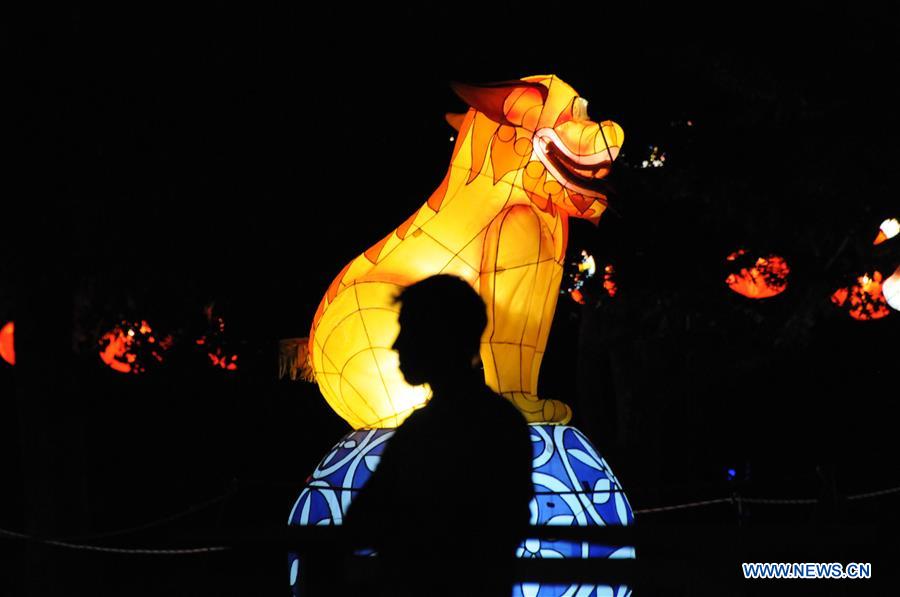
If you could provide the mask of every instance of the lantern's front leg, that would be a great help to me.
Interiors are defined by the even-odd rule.
[[[539,370],[549,335],[563,272],[563,268],[556,255],[559,251],[551,230],[534,209],[526,205],[515,205],[505,210],[488,228],[484,244],[479,290],[488,308],[488,326],[482,339],[481,354],[487,385],[514,403],[530,422],[567,423],[571,417],[571,409],[561,401],[540,399],[537,394]]]

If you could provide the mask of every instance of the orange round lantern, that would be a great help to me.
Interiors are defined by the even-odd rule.
[[[163,360],[162,353],[172,346],[173,339],[170,335],[158,340],[155,336],[147,321],[143,320],[139,323],[132,323],[125,320],[102,336],[99,343],[102,349],[99,353],[101,360],[112,369],[121,373],[132,373],[137,374],[145,372],[147,363],[151,358],[160,364]]]
[[[782,293],[787,287],[787,278],[790,273],[790,268],[782,257],[775,255],[770,255],[765,257],[760,257],[748,267],[742,267],[739,271],[729,274],[725,281],[731,290],[748,298],[755,299],[761,299],[773,297]],[[747,253],[743,248],[727,256],[726,260],[730,262],[736,262]]]
[[[14,322],[10,321],[1,328],[0,329],[0,357],[5,361],[11,365],[15,365],[14,334]]]
[[[859,321],[865,321],[881,319],[890,314],[887,302],[882,291],[882,274],[876,270],[871,277],[867,273],[857,279],[857,284],[848,288],[840,288],[831,295],[831,302],[840,307],[846,307],[850,316]]]

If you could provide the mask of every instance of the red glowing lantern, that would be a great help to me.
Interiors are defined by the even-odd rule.
[[[153,334],[151,327],[143,320],[139,323],[132,323],[124,321],[102,336],[99,343],[102,349],[99,353],[101,360],[112,369],[121,373],[132,373],[137,374],[145,372],[147,363],[152,359],[159,363],[164,361],[162,353],[169,349],[174,341],[170,334],[158,340]]]
[[[1,328],[0,329],[0,357],[10,365],[15,365],[14,334],[14,322],[10,321]]]
[[[775,255],[770,255],[766,257],[760,257],[748,267],[743,267],[737,272],[729,274],[724,282],[735,292],[750,299],[761,299],[773,297],[782,293],[787,288],[787,278],[790,273],[790,268],[782,257]],[[727,256],[726,260],[730,262],[736,262],[748,252],[741,249]]]
[[[239,355],[230,353],[226,350],[225,333],[225,319],[214,312],[215,303],[210,303],[204,307],[203,311],[208,323],[207,333],[196,340],[196,345],[205,347],[206,353],[213,367],[229,371],[238,370],[237,360]]]
[[[850,316],[859,321],[865,321],[882,319],[891,313],[882,290],[882,274],[876,270],[871,277],[867,273],[857,279],[857,284],[849,288],[839,288],[831,296],[831,302],[840,307],[846,307]]]
[[[226,370],[232,371],[238,369],[237,363],[238,355],[226,356],[221,348],[216,348],[214,352],[207,353],[213,366]]]
[[[614,297],[618,291],[617,285],[614,280],[614,276],[615,272],[614,268],[610,263],[604,267],[604,279],[603,286],[609,296]]]

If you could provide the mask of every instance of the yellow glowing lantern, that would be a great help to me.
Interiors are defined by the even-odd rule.
[[[14,332],[14,322],[10,321],[0,328],[0,357],[10,365],[15,365]]]
[[[447,121],[458,130],[449,168],[439,187],[404,223],[345,266],[329,287],[314,316],[308,341],[298,344],[293,366],[306,367],[331,407],[355,428],[395,427],[430,397],[428,387],[407,385],[398,369],[397,354],[390,349],[399,329],[393,299],[403,287],[438,273],[453,274],[468,282],[488,304],[489,322],[480,351],[487,385],[511,400],[531,422],[565,423],[571,416],[571,409],[561,402],[537,397],[539,371],[562,280],[570,216],[596,223],[608,204],[601,182],[618,154],[624,137],[621,127],[611,121],[595,122],[588,118],[587,101],[556,76],[548,75],[485,85],[454,85],[455,92],[471,107],[465,115],[448,115]]]
[[[790,272],[790,268],[782,257],[775,255],[770,255],[766,257],[760,257],[749,267],[743,267],[738,271],[727,276],[725,282],[734,292],[751,299],[761,299],[773,297],[782,293],[787,288],[787,278]],[[733,262],[747,254],[743,248],[728,255],[726,261]]]
[[[857,284],[848,288],[840,288],[832,294],[831,301],[839,307],[846,307],[850,316],[857,320],[864,321],[881,319],[890,314],[885,296],[882,292],[882,274],[876,270],[871,277],[867,273],[857,279]]]
[[[897,236],[900,232],[900,220],[894,218],[883,220],[880,226],[879,231],[873,243],[874,245],[878,245]]]

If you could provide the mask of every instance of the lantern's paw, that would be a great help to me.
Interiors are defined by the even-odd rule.
[[[529,423],[541,423],[566,424],[571,420],[572,414],[571,408],[560,400],[542,399],[533,394],[521,392],[503,392],[502,395],[512,402],[525,417]]]
[[[302,338],[293,338],[283,339],[279,341],[279,371],[278,378],[282,379],[289,376],[291,380],[295,380],[300,379],[311,382],[315,381],[315,376],[310,362],[308,344],[309,338],[304,337]]]

